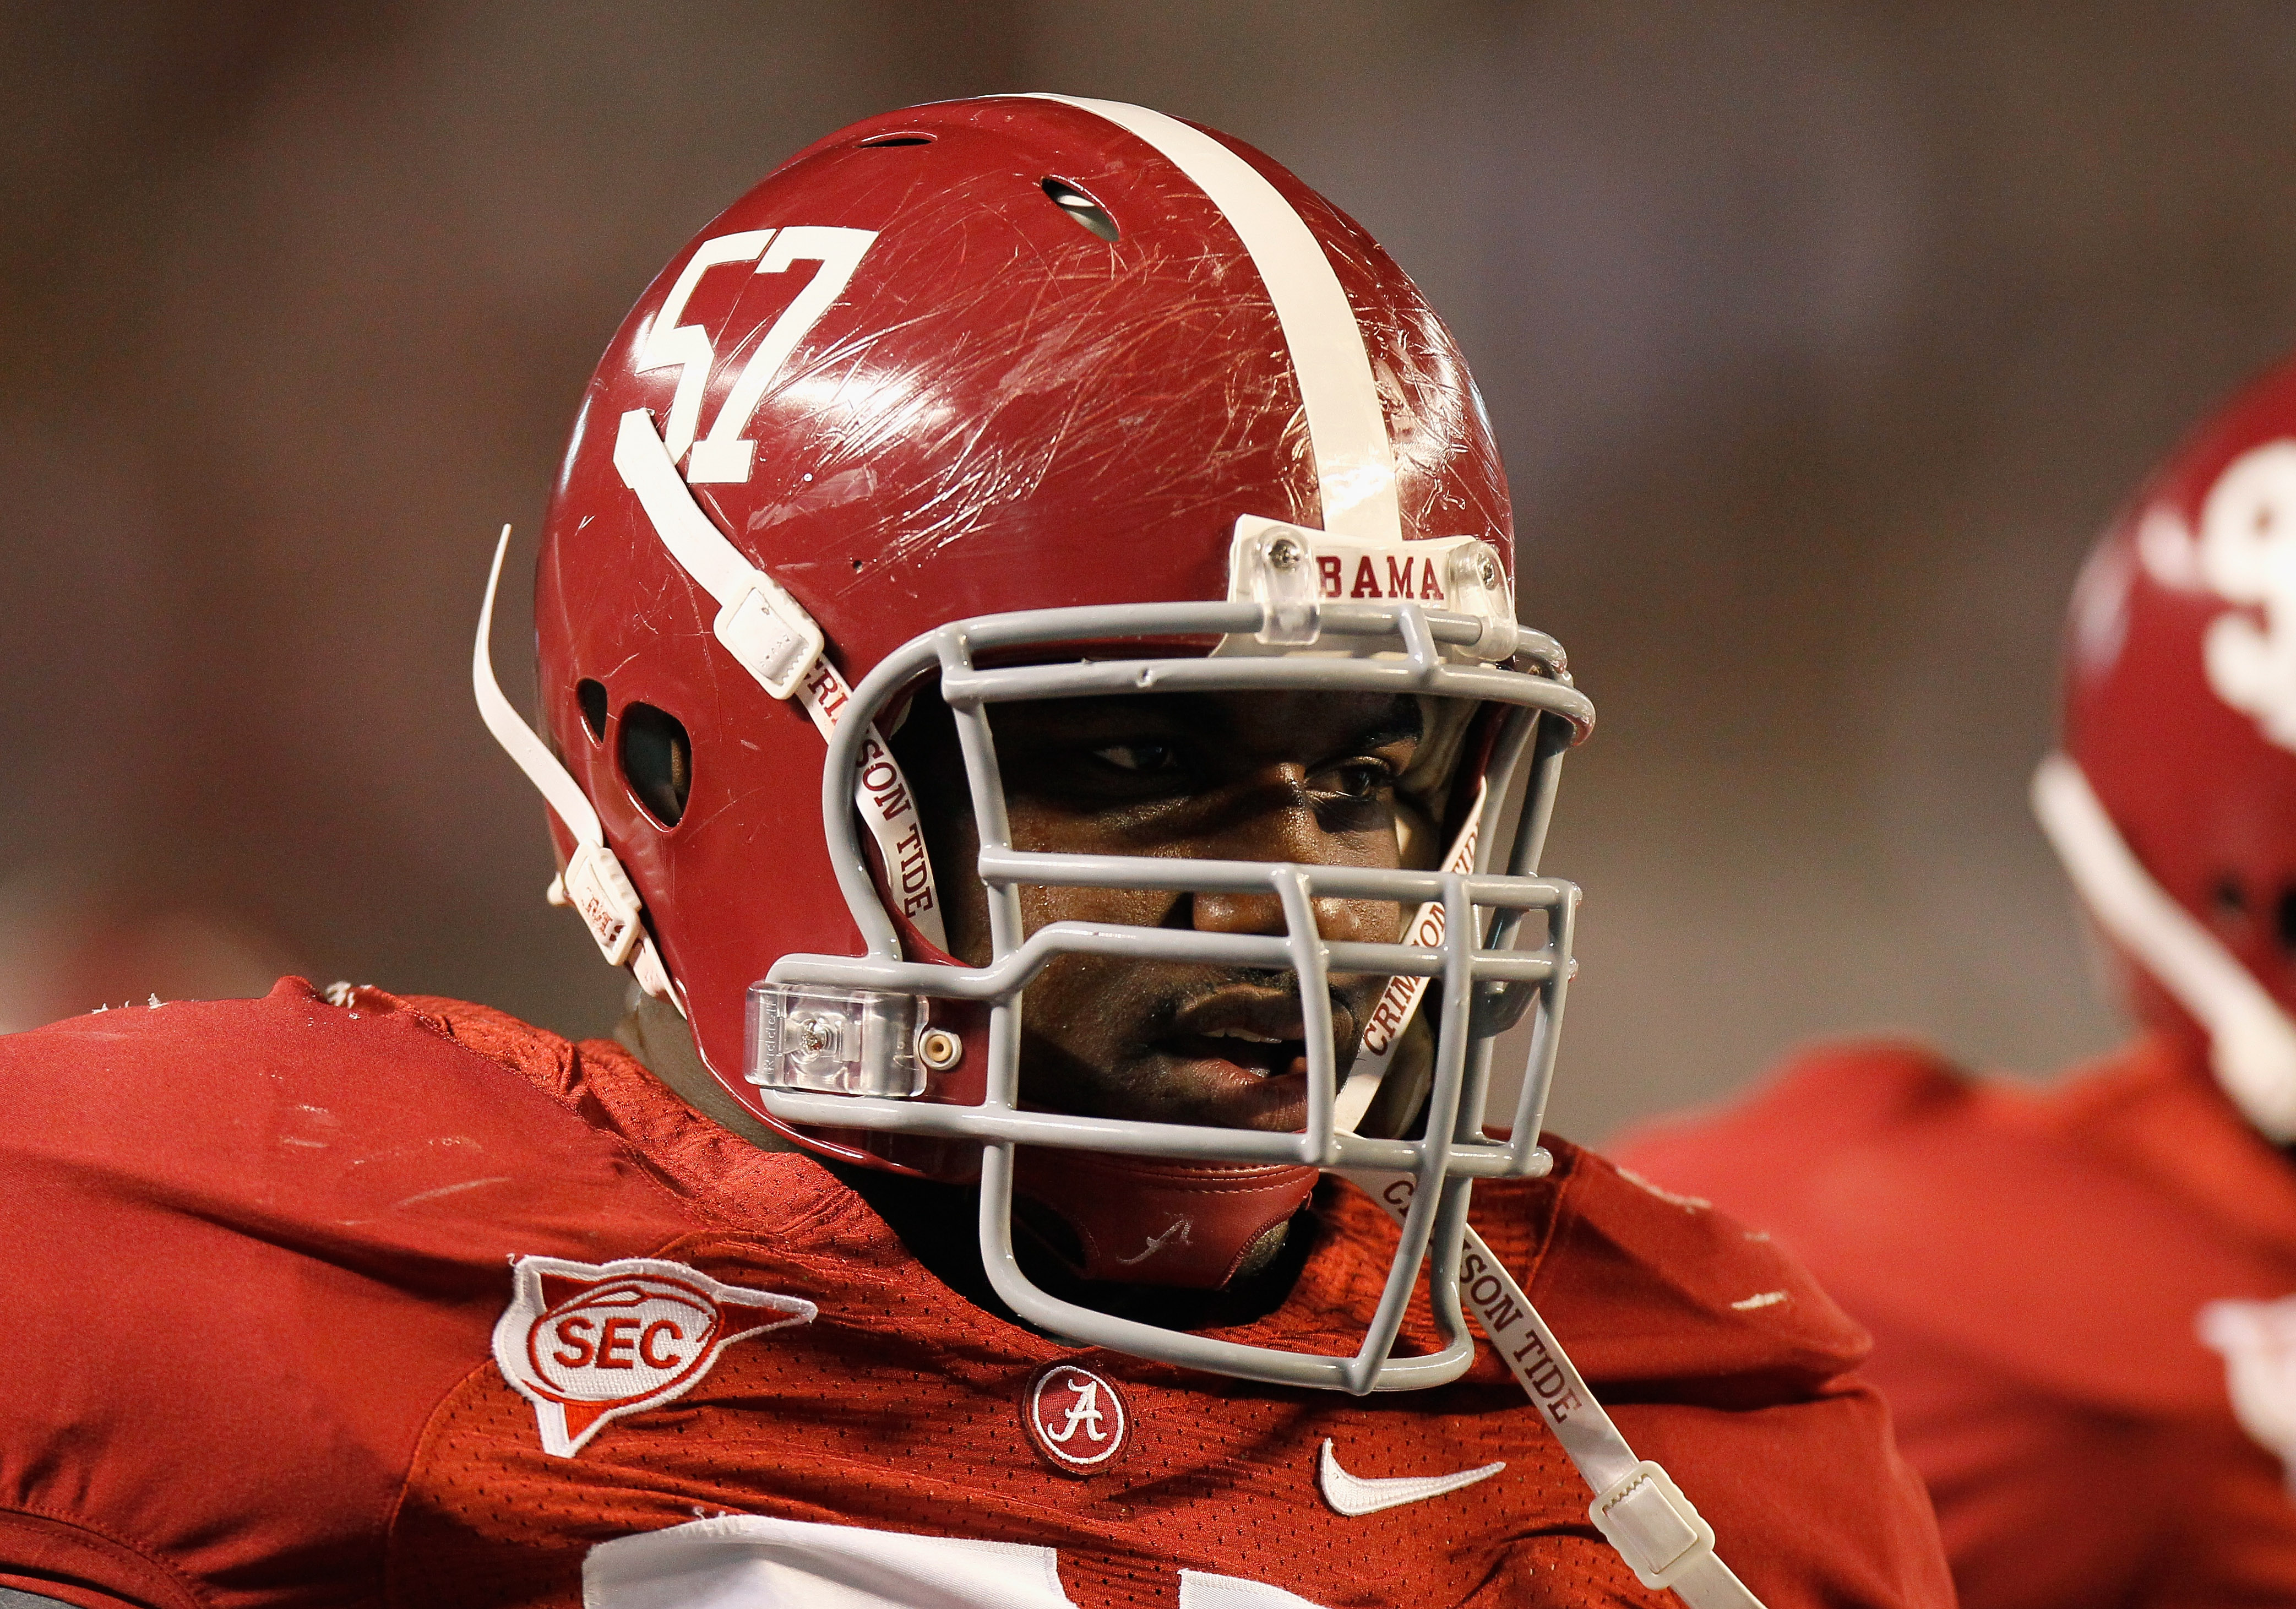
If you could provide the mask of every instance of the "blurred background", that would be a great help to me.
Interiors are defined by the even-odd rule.
[[[469,638],[494,530],[509,519],[530,545],[579,388],[625,308],[686,236],[781,157],[850,119],[903,103],[1029,87],[1142,101],[1261,145],[1371,227],[1455,324],[1496,419],[1518,501],[1526,618],[1564,639],[1603,726],[1572,763],[1547,866],[1589,891],[1555,1120],[1596,1140],[1643,1112],[1722,1096],[1807,1037],[1866,1027],[1920,1030],[1982,1063],[2042,1072],[2112,1042],[2062,883],[2022,803],[2026,776],[2050,740],[2056,624],[2087,539],[2190,419],[2296,339],[2296,6],[1502,4],[1486,0],[693,4],[689,5],[152,3],[0,10],[0,1026],[22,1027],[105,1002],[258,991],[283,970],[483,999],[572,1034],[608,1028],[621,996],[576,919],[541,902],[550,867],[537,800],[480,727],[468,693]]]

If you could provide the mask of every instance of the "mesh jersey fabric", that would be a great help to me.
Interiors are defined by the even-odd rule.
[[[2146,1038],[2047,1090],[1974,1079],[1918,1046],[1881,1042],[1828,1047],[1801,1057],[1745,1104],[1718,1115],[1651,1127],[1620,1147],[1624,1164],[1769,1228],[1877,1338],[1868,1374],[1892,1403],[1901,1447],[1929,1483],[1962,1598],[1969,1609],[2038,1609],[2044,1605],[2235,1605],[2296,1603],[2296,1509],[2278,1460],[2243,1434],[2227,1397],[2226,1363],[2197,1338],[2195,1317],[2212,1300],[2276,1300],[2296,1289],[2296,1169],[2241,1120],[2199,1063],[2163,1040]]]
[[[19,1250],[8,1410],[0,1422],[0,1583],[78,1605],[578,1605],[605,1544],[775,1526],[783,1539],[832,1525],[1039,1560],[1063,1604],[1160,1605],[1227,1591],[1291,1605],[1642,1605],[1672,1600],[1641,1588],[1588,1525],[1585,1489],[1495,1356],[1444,1390],[1359,1400],[1247,1384],[1062,1346],[974,1308],[938,1283],[856,1194],[801,1153],[760,1152],[692,1112],[617,1045],[566,1042],[485,1008],[358,990],[325,998],[289,979],[265,999],[105,1013],[0,1040],[6,1243]],[[1791,1261],[1719,1214],[1652,1192],[1561,1141],[1552,1179],[1476,1190],[1475,1222],[1529,1290],[1641,1453],[1666,1464],[1717,1527],[1734,1564],[1772,1607],[1950,1603],[1927,1504],[1890,1447],[1886,1411],[1850,1371],[1866,1341]],[[817,1316],[730,1342],[679,1395],[603,1422],[570,1457],[545,1451],[534,1402],[512,1388],[489,1342],[516,1290],[515,1259],[591,1267],[643,1258],[726,1288],[817,1303]],[[1339,1345],[1385,1269],[1385,1215],[1348,1186],[1324,1187],[1316,1242],[1287,1301],[1238,1337]],[[1058,1362],[1092,1369],[1122,1401],[1128,1441],[1104,1473],[1052,1468],[1022,1425],[1023,1388]],[[1326,1439],[1349,1473],[1374,1479],[1442,1474],[1505,1460],[1505,1471],[1456,1491],[1349,1519],[1318,1495],[1317,1455]],[[603,1605],[732,1602],[670,1585]],[[1406,1336],[1432,1343],[1423,1298]]]

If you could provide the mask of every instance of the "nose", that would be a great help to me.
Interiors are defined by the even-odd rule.
[[[1287,766],[1259,793],[1257,808],[1237,813],[1221,832],[1190,851],[1202,858],[1317,866],[1341,866],[1392,868],[1398,861],[1392,829],[1372,832],[1330,832],[1304,795],[1301,768]],[[1211,892],[1193,896],[1191,925],[1198,932],[1255,935],[1283,935],[1289,928],[1279,894]],[[1391,942],[1397,937],[1401,911],[1394,902],[1319,897],[1310,902],[1320,937],[1328,941]]]

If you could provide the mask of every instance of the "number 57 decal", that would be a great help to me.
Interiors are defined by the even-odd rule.
[[[767,387],[799,342],[845,289],[877,232],[833,226],[791,226],[736,233],[703,241],[683,269],[654,318],[632,366],[640,373],[676,366],[679,373],[663,436],[671,460],[687,457],[685,478],[692,483],[746,481],[750,475],[755,442],[742,437]],[[779,274],[800,260],[820,265],[812,278],[768,328],[736,376],[706,435],[697,439],[703,395],[717,357],[708,333],[701,324],[678,323],[701,276],[712,267],[754,261],[757,274]]]

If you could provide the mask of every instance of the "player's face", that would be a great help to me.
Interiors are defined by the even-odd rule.
[[[1119,697],[997,706],[992,718],[1014,848],[1025,850],[1250,860],[1393,868],[1398,862],[1396,785],[1420,743],[1422,718],[1415,701],[1378,694],[1264,693]],[[1058,957],[1024,993],[1021,1096],[1028,1105],[1115,1118],[1292,1131],[1306,1123],[1306,1041],[1295,976],[1289,972],[1071,955]],[[1283,934],[1286,924],[1276,896],[1028,887],[1021,894],[1026,932],[1059,921],[1102,922],[1222,933]],[[1394,902],[1324,899],[1315,908],[1325,940],[1393,941],[1402,915]],[[1337,1065],[1345,1071],[1385,978],[1356,974],[1332,978],[1331,1002]],[[949,931],[957,955],[978,964],[988,956],[986,898],[977,881],[959,878]],[[970,811],[950,846],[970,861]]]

